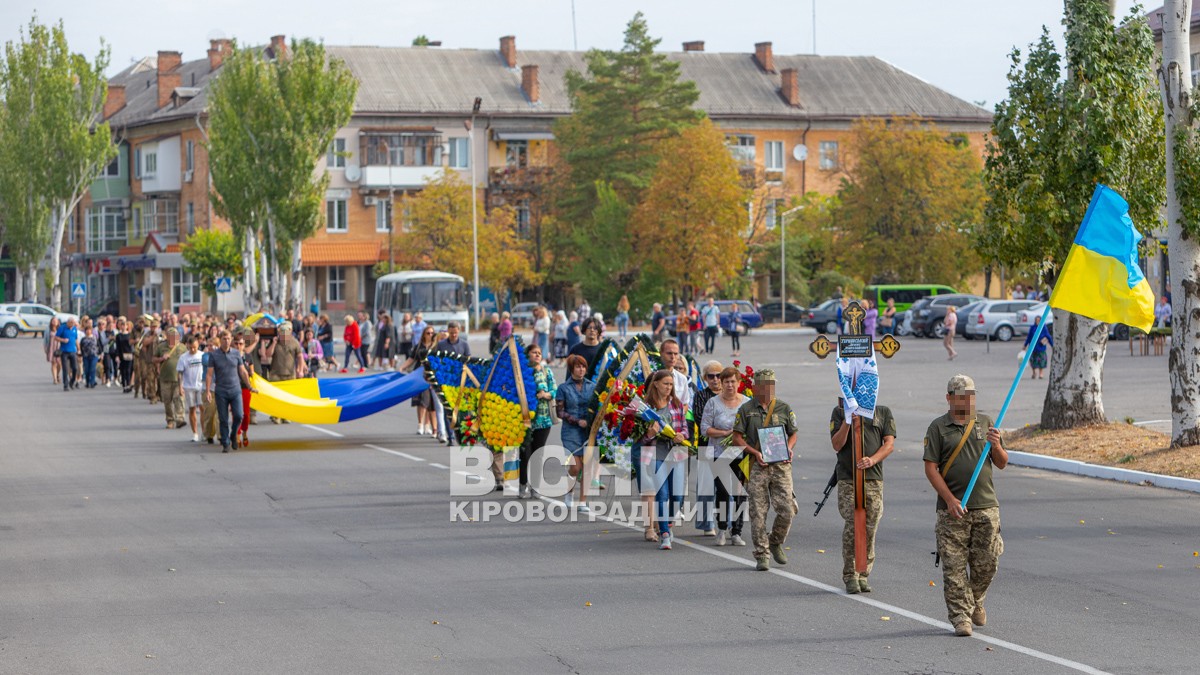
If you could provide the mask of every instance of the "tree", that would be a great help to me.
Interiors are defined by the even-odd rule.
[[[936,128],[917,119],[861,120],[853,125],[848,164],[838,192],[839,203],[833,217],[839,234],[836,251],[839,269],[853,276],[880,283],[925,282],[958,285],[979,266],[971,246],[971,237],[983,214],[984,192],[979,159],[969,147]]]
[[[108,64],[108,49],[103,45],[93,61],[70,51],[61,22],[49,27],[39,24],[35,15],[17,43],[8,42],[0,72],[0,87],[5,108],[4,125],[0,138],[7,149],[0,153],[4,157],[5,207],[16,209],[5,217],[11,228],[16,228],[14,254],[32,271],[32,251],[40,247],[48,258],[52,305],[62,306],[61,263],[62,240],[71,215],[101,168],[117,156],[108,123],[99,121],[108,85],[103,73]]]
[[[246,242],[243,252],[247,296],[257,288],[259,306],[267,302],[276,307],[284,306],[282,269],[288,267],[290,293],[287,301],[295,308],[303,305],[300,284],[302,272],[301,243],[315,232],[323,217],[328,175],[322,172],[316,179],[317,169],[337,130],[351,119],[358,83],[341,60],[327,58],[323,46],[310,40],[292,41],[290,49],[267,62],[257,50],[238,50],[227,60],[211,94],[209,151],[213,178],[213,201],[218,213],[230,220],[236,234]],[[260,279],[253,279],[256,262]]]
[[[424,34],[420,34],[412,40],[412,46],[417,47],[425,47],[430,45],[430,39]]]
[[[1104,0],[1067,0],[1065,57],[1059,55],[1045,28],[1023,63],[1020,51],[1013,50],[1007,99],[997,105],[984,166],[990,200],[980,243],[982,256],[1007,266],[1036,265],[1050,285],[1065,259],[1096,183],[1106,184],[1127,198],[1134,223],[1155,223],[1164,198],[1163,147],[1159,97],[1153,78],[1154,40],[1144,17],[1132,12],[1118,31],[1113,29],[1111,9]],[[1056,309],[1049,385],[1040,422],[1044,428],[1066,428],[1105,421],[1101,392],[1102,368],[1107,344],[1108,325]]]
[[[559,120],[555,126],[559,158],[556,204],[559,237],[554,241],[554,252],[571,262],[555,261],[560,274],[590,263],[583,249],[573,248],[569,232],[581,223],[591,222],[599,202],[597,183],[607,183],[621,200],[632,206],[639,204],[659,162],[658,142],[674,136],[703,117],[703,113],[692,107],[700,95],[693,81],[679,81],[679,64],[654,50],[661,40],[650,38],[642,13],[636,14],[627,26],[621,51],[591,50],[584,56],[588,73],[569,72],[565,79],[574,114]]]
[[[710,122],[706,120],[682,131],[679,135],[659,141],[656,153],[661,159],[643,199],[634,212],[632,222],[636,229],[636,247],[647,265],[657,267],[675,288],[683,288],[682,297],[691,298],[709,287],[732,279],[742,268],[744,218],[744,205],[748,196],[742,188],[737,164],[728,151],[723,134]]]
[[[788,209],[801,207],[787,218],[786,222],[769,230],[751,245],[750,258],[755,271],[778,276],[781,265],[781,236],[786,233],[786,241],[782,253],[786,254],[786,284],[787,300],[807,305],[825,297],[814,282],[823,271],[833,272],[833,215],[838,206],[837,197],[811,192],[789,203]]]
[[[1165,147],[1170,276],[1173,286],[1172,343],[1168,365],[1172,391],[1172,446],[1200,446],[1200,359],[1197,355],[1197,309],[1200,304],[1200,201],[1200,136],[1194,126],[1198,111],[1189,93],[1191,78],[1189,22],[1192,0],[1170,0],[1163,8],[1162,58],[1158,76],[1162,92],[1166,124]]]
[[[212,229],[195,231],[183,246],[181,251],[184,263],[184,269],[198,278],[201,286],[211,300],[212,311],[216,312],[216,279],[220,277],[239,277],[242,273],[242,261],[239,240],[230,232]]]
[[[394,240],[398,261],[415,269],[432,269],[449,272],[470,279],[473,275],[473,255],[471,189],[456,173],[443,170],[416,195],[406,198],[411,225],[396,234]],[[496,207],[486,214],[481,201],[475,206],[479,215],[478,228],[480,283],[494,288],[500,297],[500,288],[519,292],[540,282],[527,255],[522,250],[515,232],[515,214],[510,207]]]

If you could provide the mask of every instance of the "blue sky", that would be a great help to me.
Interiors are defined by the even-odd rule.
[[[1061,0],[924,0],[904,2],[893,0],[760,0],[744,4],[713,0],[574,0],[574,26],[571,0],[344,0],[334,2],[310,0],[267,1],[251,0],[129,0],[105,4],[75,0],[5,0],[0,6],[0,40],[14,40],[36,10],[43,22],[63,20],[72,49],[94,55],[103,37],[112,49],[112,72],[161,49],[182,51],[185,59],[202,58],[212,37],[235,37],[244,43],[263,43],[273,34],[319,38],[333,45],[406,45],[422,33],[450,48],[496,48],[500,35],[515,34],[518,49],[571,49],[577,36],[579,48],[619,48],[625,23],[639,10],[645,13],[652,33],[663,39],[663,49],[679,50],[683,41],[704,40],[708,51],[752,52],[754,43],[771,40],[777,53],[812,53],[816,4],[816,53],[831,55],[875,55],[966,100],[992,105],[1004,97],[1010,50],[1034,42],[1045,24],[1061,42]],[[1118,13],[1124,17],[1134,2],[1118,0]]]

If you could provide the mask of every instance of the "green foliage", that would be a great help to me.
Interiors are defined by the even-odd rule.
[[[597,307],[614,307],[622,294],[630,294],[630,304],[637,304],[634,296],[641,285],[641,268],[634,253],[633,241],[627,234],[632,209],[616,192],[611,184],[602,181],[595,183],[596,203],[591,220],[591,227],[575,227],[571,233],[572,250],[587,251],[588,264],[578,266],[571,271],[584,296]],[[599,247],[595,242],[605,242]]]
[[[421,34],[414,38],[412,42],[412,46],[417,47],[422,47],[429,46],[431,41],[425,34]]]
[[[1175,143],[1174,162],[1176,190],[1182,214],[1181,225],[1185,236],[1192,237],[1200,236],[1200,136],[1195,127],[1180,125],[1175,128]],[[1199,119],[1200,109],[1193,105],[1192,119]]]
[[[187,241],[181,248],[185,271],[197,276],[202,287],[210,297],[216,295],[215,280],[221,276],[239,277],[243,273],[240,248],[240,243],[230,231],[212,229],[210,230],[198,230],[188,237]]]
[[[786,267],[787,277],[786,290],[789,300],[806,306],[824,298],[814,291],[809,281],[830,267],[833,254],[833,214],[839,203],[837,197],[811,192],[793,201],[789,207],[802,206],[800,210],[787,217],[787,221],[782,228],[775,228],[753,245],[750,256],[755,271],[778,276],[781,262],[780,234],[786,231]],[[736,297],[749,297],[748,289]]]
[[[850,275],[877,283],[927,282],[957,285],[978,266],[971,245],[971,237],[982,217],[984,197],[980,163],[975,153],[933,126],[916,119],[863,120],[854,124],[849,154],[853,157],[838,192],[839,203],[833,217],[840,234],[836,248],[838,268]]]
[[[1165,198],[1164,149],[1160,96],[1153,78],[1155,55],[1153,36],[1139,8],[1133,9],[1118,31],[1113,29],[1108,3],[1102,0],[1070,0],[1067,4],[1066,57],[1059,55],[1046,29],[1023,62],[1020,50],[1012,51],[1008,98],[998,105],[988,142],[985,173],[990,199],[977,249],[983,258],[1008,266],[1033,265],[1043,268],[1051,278],[1064,261],[1096,183],[1106,184],[1128,200],[1132,219],[1147,229],[1157,222]]]
[[[861,297],[864,286],[863,281],[835,270],[822,270],[815,275],[810,284],[813,303],[820,302],[831,297],[840,286],[843,295],[851,297]]]

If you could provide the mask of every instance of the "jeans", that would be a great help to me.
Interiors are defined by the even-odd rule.
[[[60,352],[61,374],[64,391],[74,386],[79,374],[78,369],[77,352]]]
[[[236,429],[240,427],[243,419],[242,402],[242,391],[239,389],[230,391],[218,390],[213,393],[216,404],[220,442],[223,447],[231,446],[231,429]]]
[[[734,351],[740,351],[740,331],[735,329],[730,331],[731,346]]]
[[[629,322],[629,318],[628,313],[622,312],[617,314],[616,319],[616,324],[621,338],[626,338]]]
[[[525,443],[521,446],[520,455],[519,482],[520,486],[525,486],[529,485],[529,471],[531,458],[534,453],[545,446],[549,438],[553,426],[542,428],[534,428],[527,438]]]
[[[686,462],[673,462],[661,460],[655,460],[655,474],[652,478],[658,487],[655,497],[655,517],[660,535],[670,534],[669,526],[674,516],[682,507],[685,485]]]
[[[704,329],[704,337],[705,353],[714,353],[715,345],[719,330],[719,326],[711,326]]]
[[[691,330],[688,335],[689,339],[689,343],[690,353],[695,354],[699,352],[699,339],[700,335],[698,330]]]
[[[83,357],[83,370],[86,387],[90,388],[96,386],[96,377],[98,357],[94,355]]]
[[[549,345],[549,333],[537,333],[537,343],[543,354],[550,354]]]
[[[363,357],[361,346],[357,349],[348,345],[346,345],[345,357],[343,365],[343,370],[347,369],[349,365],[351,356],[354,355],[357,359],[361,368],[365,368],[366,366]]]

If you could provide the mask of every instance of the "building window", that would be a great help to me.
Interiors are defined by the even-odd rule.
[[[178,234],[179,216],[179,202],[172,200],[150,200],[144,203],[144,209],[142,213],[142,234],[149,234],[155,232],[167,234]]]
[[[188,140],[186,144],[186,163],[185,170],[190,172],[194,170],[194,141]]]
[[[391,231],[392,205],[390,200],[386,198],[381,198],[376,201],[375,208],[375,217],[376,231],[384,233]]]
[[[755,137],[751,135],[732,135],[725,137],[729,146],[731,154],[738,162],[744,166],[753,166],[756,159]]]
[[[327,302],[345,302],[345,267],[327,267]]]
[[[470,152],[469,138],[453,138],[449,140],[449,164],[450,168],[463,169],[469,168]]]
[[[114,177],[120,177],[120,158],[118,154],[106,167],[103,173],[103,177],[109,178]]]
[[[195,223],[194,204],[190,202],[186,206],[186,220],[187,232],[189,235],[195,232]]]
[[[140,305],[139,288],[137,285],[136,271],[131,270],[126,271],[128,299],[128,305],[132,308]]]
[[[781,141],[766,141],[764,144],[764,158],[765,170],[769,173],[777,173],[781,174],[784,170],[784,143]]]
[[[200,285],[197,277],[180,269],[172,269],[172,299],[173,311],[178,312],[180,305],[200,303]]]
[[[127,234],[126,229],[126,222],[121,208],[116,206],[104,206],[87,209],[86,228],[87,249],[88,253],[115,252],[125,244]]]
[[[434,133],[400,133],[396,134],[373,134],[366,137],[367,166],[427,166],[440,164],[441,156],[441,135]]]
[[[333,169],[338,168],[338,169],[345,168],[346,164],[346,139],[340,138],[335,138],[331,143],[328,150],[326,160],[327,168]]]
[[[72,212],[68,218],[66,229],[67,231],[68,243],[75,243],[76,239],[76,226],[77,226],[74,212]]]
[[[327,206],[327,219],[326,223],[327,231],[332,232],[344,232],[348,231],[348,227],[347,200],[341,199],[331,199],[326,202]]]
[[[144,165],[143,170],[143,177],[152,178],[156,175],[157,169],[157,152],[146,152],[143,156]]]
[[[530,213],[529,200],[522,200],[517,204],[516,211],[516,229],[519,236],[528,237],[531,231],[531,217]]]
[[[838,141],[821,141],[819,144],[819,170],[835,170],[839,167],[838,152]]]
[[[529,163],[528,150],[528,141],[522,140],[510,140],[506,142],[506,166],[510,168],[527,168]]]
[[[785,199],[766,199],[764,206],[764,224],[766,229],[772,230],[780,225],[782,216],[785,210]]]
[[[402,202],[401,215],[401,232],[411,232],[413,224],[413,212],[410,204],[406,199]]]
[[[134,162],[135,178],[142,179],[142,151],[140,147],[134,150]]]

